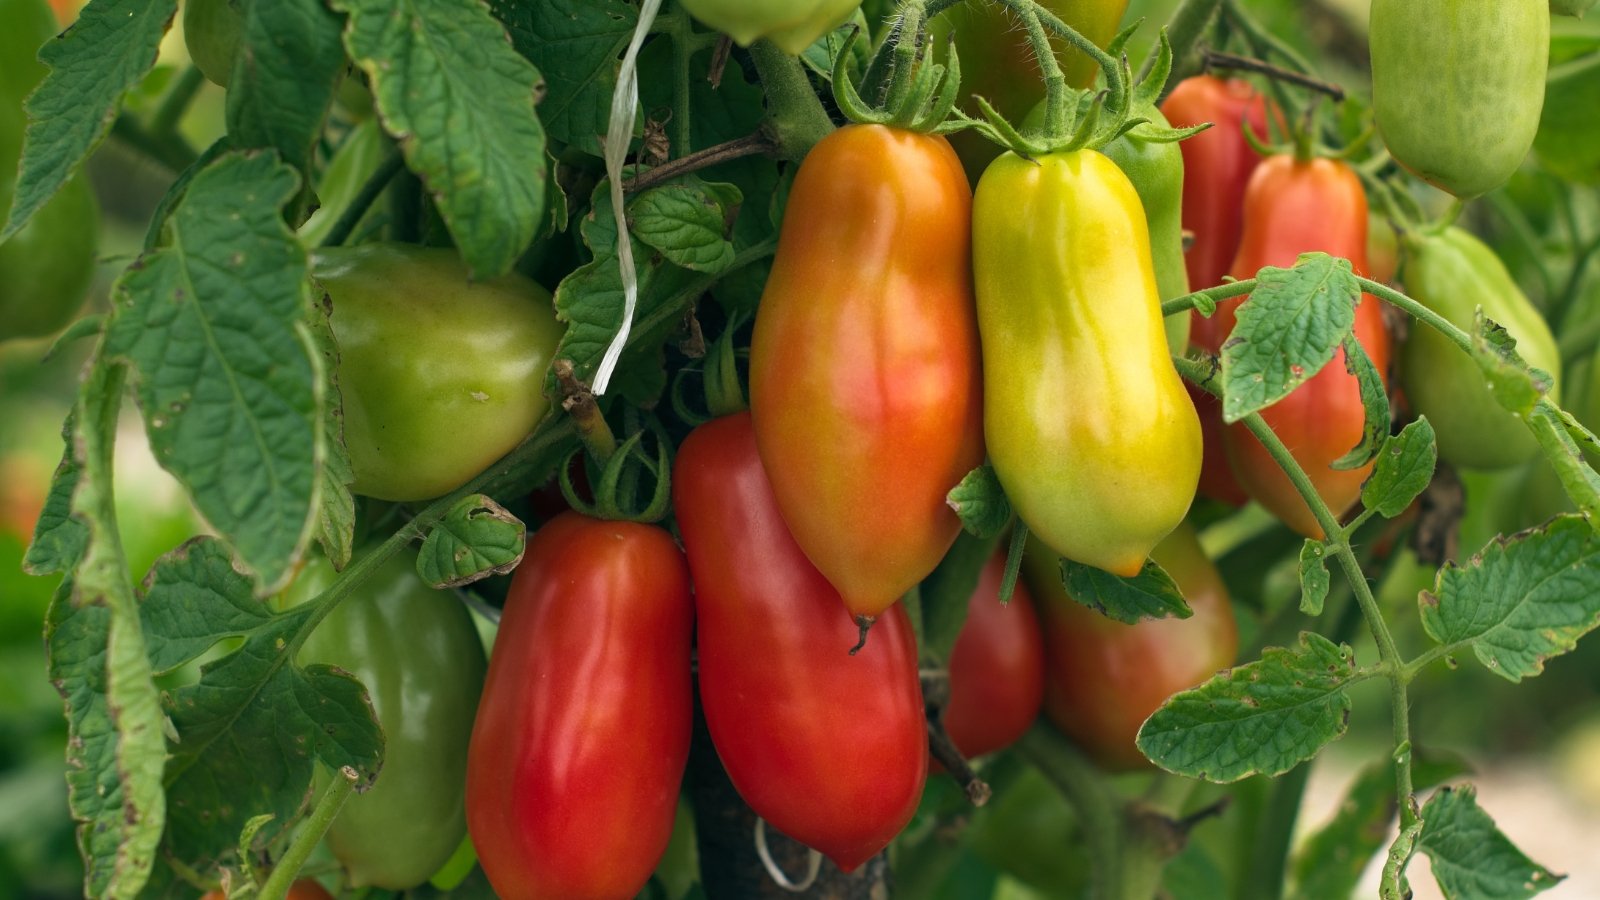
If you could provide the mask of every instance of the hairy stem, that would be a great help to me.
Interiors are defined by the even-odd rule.
[[[356,771],[347,766],[339,771],[282,857],[274,867],[259,893],[259,900],[283,900],[296,877],[348,798],[358,777]]]
[[[757,69],[767,100],[767,126],[780,159],[799,161],[817,143],[834,130],[834,125],[812,87],[808,74],[799,60],[784,53],[769,41],[763,40],[751,45],[750,54]]]

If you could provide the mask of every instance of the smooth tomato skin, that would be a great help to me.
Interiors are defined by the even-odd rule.
[[[1345,163],[1323,158],[1302,162],[1284,154],[1266,159],[1252,178],[1245,202],[1245,231],[1232,273],[1237,279],[1251,278],[1264,266],[1291,267],[1302,253],[1320,251],[1350,260],[1357,275],[1367,275],[1368,211],[1364,190],[1356,173]],[[1336,517],[1354,505],[1373,464],[1350,470],[1334,470],[1330,465],[1360,442],[1365,417],[1357,378],[1346,370],[1344,350],[1338,350],[1331,361],[1282,400],[1261,412],[1265,421],[1291,451]],[[1242,422],[1226,427],[1223,441],[1235,475],[1242,488],[1295,531],[1318,540],[1323,531],[1291,482]],[[1356,308],[1354,334],[1387,384],[1392,345],[1378,300],[1365,294]],[[1221,302],[1212,320],[1225,338],[1232,331],[1236,310],[1247,297]]]
[[[982,117],[974,97],[982,97],[1011,122],[1017,121],[1044,97],[1044,85],[1024,28],[1009,7],[999,3],[958,3],[927,22],[930,46],[941,48],[952,38],[962,67],[960,108],[971,116]],[[1129,0],[1041,0],[1040,5],[1103,49],[1116,36]],[[953,134],[950,140],[960,156],[972,182],[976,183],[986,166],[1002,151],[998,145],[970,130]],[[1051,40],[1058,61],[1071,87],[1086,88],[1094,83],[1101,70],[1097,62],[1052,33]],[[942,49],[935,54],[942,59]]]
[[[1136,573],[1153,547],[1182,520],[1194,497],[1200,466],[1201,436],[1198,418],[1173,366],[1163,326],[1144,210],[1131,182],[1110,159],[1091,150],[1023,158],[1007,153],[985,171],[974,204],[974,264],[985,365],[985,435],[991,462],[1018,515],[1042,541],[1063,556],[1126,576]]]
[[[743,413],[702,424],[682,443],[673,469],[673,503],[695,585],[700,697],[711,738],[735,787],[750,807],[777,830],[825,854],[848,873],[883,849],[911,818],[919,802],[928,767],[927,736],[914,636],[902,606],[890,607],[874,623],[864,646],[853,657],[848,651],[857,641],[857,628],[835,590],[807,558],[789,533],[758,455],[750,415]]]
[[[741,46],[748,46],[758,39],[767,38],[789,55],[799,55],[814,42],[849,19],[853,11],[861,5],[861,0],[684,0],[683,7],[697,20],[728,35]]]
[[[405,890],[424,883],[450,858],[466,833],[464,802],[468,744],[486,667],[482,643],[466,608],[453,593],[432,589],[416,575],[416,552],[404,551],[389,558],[306,639],[297,657],[301,664],[322,663],[337,666],[362,680],[386,737],[383,765],[372,787],[348,799],[327,833],[328,844],[346,872],[349,885]],[[282,599],[289,607],[312,599],[327,589],[338,577],[331,563],[321,554],[312,557]]]
[[[1413,411],[1427,417],[1436,434],[1439,457],[1461,468],[1504,469],[1523,463],[1539,452],[1539,444],[1525,422],[1496,402],[1477,363],[1436,330],[1418,322],[1400,351],[1401,380]],[[1453,226],[1436,235],[1408,234],[1405,243],[1407,289],[1416,300],[1470,334],[1478,310],[1505,329],[1516,342],[1516,351],[1529,365],[1543,370],[1559,383],[1562,361],[1556,340],[1544,318],[1490,247],[1465,230]],[[1559,384],[1554,382],[1549,395],[1552,402],[1561,403]]]
[[[954,744],[968,759],[1006,748],[1022,736],[1040,713],[1044,687],[1043,638],[1034,602],[1026,586],[1019,581],[1008,603],[1002,605],[998,598],[1005,565],[1005,552],[999,552],[985,564],[969,602],[968,615],[954,645],[948,664],[950,695],[941,719]]]
[[[519,274],[473,283],[455,249],[369,243],[357,247],[321,249],[313,256],[313,274],[331,302],[331,324],[341,352],[338,373],[344,413],[344,436],[355,478],[351,490],[360,495],[399,502],[431,499],[461,486],[516,446],[548,411],[543,382],[562,332],[548,290]]]
[[[877,125],[852,125],[836,130],[813,148],[802,163],[790,193],[777,251],[756,319],[751,350],[751,412],[763,462],[793,537],[856,615],[874,616],[888,608],[938,564],[961,527],[944,497],[983,457],[981,364],[971,265],[971,191],[946,139]]]
[[[506,601],[468,753],[467,822],[482,867],[500,897],[628,900],[645,885],[667,846],[672,830],[692,726],[691,642],[694,613],[684,558],[669,533],[652,525],[597,520],[569,511],[548,522],[530,539]]]
[[[1549,0],[1374,0],[1371,6],[1370,42],[1374,116],[1385,144],[1396,161],[1423,180],[1464,200],[1479,196],[1503,184],[1521,164],[1534,142],[1544,100],[1550,38]]]
[[[1168,536],[1151,555],[1173,577],[1194,613],[1189,619],[1146,620],[1130,626],[1108,618],[1074,600],[1065,592],[1055,554],[1030,538],[1022,570],[1037,600],[1044,631],[1046,658],[1044,714],[1106,769],[1120,771],[1146,768],[1150,764],[1134,744],[1143,722],[1171,695],[1195,686],[1234,661],[1237,650],[1237,627],[1221,577],[1200,546],[1192,528],[1185,524]]]
[[[1265,100],[1248,81],[1201,75],[1182,80],[1161,104],[1161,110],[1175,129],[1211,122],[1213,127],[1179,143],[1186,175],[1183,186],[1183,227],[1193,233],[1193,242],[1185,255],[1191,289],[1198,290],[1219,285],[1230,272],[1243,231],[1243,200],[1249,179],[1261,159],[1244,136],[1245,121],[1258,136],[1267,134],[1267,113]],[[1193,342],[1214,353],[1222,340],[1213,337],[1208,319],[1195,314]]]

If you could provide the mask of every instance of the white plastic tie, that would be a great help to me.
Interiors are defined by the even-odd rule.
[[[617,229],[617,249],[624,295],[624,310],[620,328],[607,348],[593,379],[592,393],[597,396],[604,394],[628,340],[637,303],[638,283],[625,213],[621,173],[633,132],[638,99],[637,57],[661,6],[661,0],[644,0],[632,39],[624,55],[613,94],[607,132],[604,143],[604,156],[610,191],[610,198]]]

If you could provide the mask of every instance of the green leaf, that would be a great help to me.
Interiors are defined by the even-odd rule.
[[[344,41],[351,59],[367,74],[385,129],[399,141],[408,165],[432,193],[444,221],[475,278],[488,278],[506,273],[542,225],[546,189],[545,134],[533,107],[541,87],[541,74],[512,48],[500,23],[476,0],[332,0],[334,7],[350,15]]]
[[[339,351],[331,325],[331,300],[324,293],[308,320],[313,343],[322,361],[321,370],[326,381],[324,392],[327,399],[323,419],[326,453],[322,467],[316,514],[316,538],[336,571],[342,571],[353,555],[356,512],[355,500],[349,488],[355,478],[343,436],[343,405],[338,383]]]
[[[524,553],[526,528],[522,521],[487,496],[475,494],[460,499],[429,533],[423,542],[417,562],[418,575],[436,590],[466,585],[493,575],[510,573],[521,561]]]
[[[253,597],[249,580],[239,572],[222,543],[202,536],[159,559],[149,576],[140,613],[150,640],[150,662],[158,672],[171,672],[230,636],[244,638],[238,649],[203,667],[200,682],[172,690],[165,705],[177,733],[167,771],[170,819],[165,841],[167,851],[183,863],[204,871],[235,851],[236,838],[253,816],[273,815],[267,834],[277,835],[294,823],[310,785],[316,759],[333,769],[349,765],[370,781],[382,760],[383,738],[362,685],[348,674],[325,665],[298,666],[291,655],[318,604],[309,602],[277,614]]]
[[[75,567],[87,551],[89,535],[86,525],[71,516],[72,497],[80,477],[81,467],[74,455],[76,413],[69,413],[62,426],[62,438],[65,446],[62,458],[53,476],[45,504],[36,522],[33,538],[24,558],[24,569],[30,574],[39,576],[65,572]]]
[[[1127,578],[1062,557],[1060,563],[1062,580],[1068,594],[1078,602],[1116,621],[1132,625],[1144,619],[1178,618],[1185,619],[1193,615],[1180,590],[1169,574],[1152,559],[1147,559],[1140,571],[1133,578]]]
[[[742,201],[742,194],[733,185],[720,185],[711,190],[696,179],[652,188],[633,199],[628,208],[630,230],[645,244],[658,251],[672,264],[695,271],[715,273],[723,271],[732,263],[735,254],[731,241],[724,236],[730,215]]]
[[[1326,546],[1322,542],[1308,539],[1303,544],[1299,559],[1299,572],[1301,587],[1300,612],[1310,616],[1317,616],[1321,614],[1331,583],[1330,576],[1326,566]]]
[[[196,175],[167,222],[167,243],[132,264],[115,285],[116,310],[107,336],[106,351],[133,362],[137,392],[155,459],[187,487],[202,516],[235,547],[243,565],[260,576],[264,594],[285,584],[315,522],[319,463],[325,452],[319,372],[304,321],[308,304],[306,255],[278,212],[298,192],[295,173],[269,153],[224,154]]]
[[[345,67],[340,18],[332,13],[322,0],[274,0],[245,4],[240,45],[226,95],[227,132],[236,148],[273,148],[306,179],[312,171],[311,156]]]
[[[1565,878],[1531,861],[1496,827],[1492,819],[1477,805],[1473,786],[1465,785],[1458,788],[1444,788],[1434,793],[1422,810],[1423,828],[1416,848],[1430,857],[1434,876],[1447,900],[1519,900],[1533,896],[1554,886]]]
[[[78,824],[78,842],[85,866],[85,896],[127,898],[138,896],[149,878],[169,806],[161,787],[165,750],[162,710],[142,635],[134,593],[120,545],[111,490],[113,444],[122,388],[121,370],[98,359],[80,390],[77,418],[80,428],[73,454],[83,473],[71,498],[72,516],[86,528],[87,543],[82,557],[58,589],[46,618],[49,677],[63,697],[68,723],[67,776],[69,808]]]
[[[1278,401],[1314,375],[1330,361],[1346,336],[1351,333],[1360,290],[1349,262],[1320,253],[1303,254],[1293,269],[1266,267],[1257,274],[1258,284],[1247,300],[1238,309],[1235,327],[1221,354],[1225,420],[1231,424]]]
[[[1424,629],[1433,640],[1452,649],[1470,647],[1484,666],[1513,683],[1541,673],[1546,659],[1573,649],[1578,639],[1600,624],[1600,539],[1582,517],[1567,515],[1556,518],[1544,527],[1508,538],[1496,537],[1463,566],[1450,563],[1438,572],[1433,590],[1420,593],[1419,604]]]
[[[1552,407],[1547,403],[1539,403],[1528,416],[1528,422],[1546,457],[1555,470],[1565,492],[1579,511],[1584,513],[1595,528],[1600,529],[1600,474],[1593,469],[1559,416],[1552,412]]]
[[[1521,416],[1529,415],[1538,401],[1553,387],[1553,380],[1548,373],[1531,367],[1515,352],[1516,340],[1500,325],[1487,318],[1480,307],[1476,313],[1473,330],[1473,357],[1486,377],[1491,394],[1502,407]]]
[[[1218,783],[1231,783],[1254,774],[1278,775],[1313,757],[1324,746],[1341,736],[1346,729],[1351,702],[1344,690],[1357,679],[1353,649],[1304,631],[1296,648],[1267,648],[1260,660],[1220,673],[1199,687],[1173,696],[1144,723],[1138,737],[1138,748],[1157,765],[1171,772]]]
[[[10,238],[61,188],[109,131],[124,95],[137,86],[155,64],[160,43],[177,10],[177,0],[97,0],[83,8],[76,22],[59,38],[46,44],[38,55],[52,69],[27,101],[29,123],[11,208],[0,241]]]
[[[1409,424],[1398,434],[1385,441],[1371,475],[1362,487],[1362,503],[1387,518],[1393,518],[1403,513],[1431,482],[1436,464],[1437,454],[1434,429],[1424,416]]]
[[[1394,765],[1386,761],[1367,766],[1357,775],[1332,819],[1306,839],[1295,856],[1292,869],[1296,889],[1289,895],[1306,900],[1346,900],[1356,895],[1360,881],[1374,855],[1379,852],[1398,811]],[[1462,759],[1452,756],[1425,757],[1419,754],[1413,759],[1413,780],[1415,789],[1422,790],[1467,773],[1469,768]]]
[[[1352,333],[1346,335],[1342,343],[1347,371],[1356,376],[1364,412],[1362,436],[1357,445],[1344,455],[1330,464],[1331,468],[1338,470],[1356,469],[1366,465],[1377,455],[1390,431],[1390,410],[1384,381],[1371,359]]]
[[[948,661],[950,653],[966,621],[971,599],[977,586],[983,568],[994,554],[999,538],[998,532],[982,539],[962,530],[938,566],[922,581],[920,593],[923,616],[923,640],[920,645],[924,656],[939,661]]]
[[[490,9],[503,21],[517,51],[536,65],[546,80],[546,92],[538,112],[551,137],[592,156],[601,156],[620,57],[630,39],[638,19],[637,8],[619,0],[541,0],[535,3],[518,0],[490,0]]]
[[[966,532],[981,539],[997,537],[1011,521],[1012,509],[992,465],[984,463],[967,474],[947,495],[947,502],[959,517]]]
[[[839,53],[844,50],[851,35],[859,32],[863,37],[870,32],[866,18],[858,6],[846,22],[818,39],[801,53],[800,59],[811,72],[825,81],[831,81],[834,63]],[[865,39],[854,41],[851,75],[856,77],[870,61],[870,42]]]

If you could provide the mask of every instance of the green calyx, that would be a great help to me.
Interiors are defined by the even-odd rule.
[[[671,440],[659,422],[650,417],[645,428],[637,429],[606,459],[597,461],[600,475],[591,478],[593,501],[586,500],[572,483],[570,457],[560,466],[558,480],[563,497],[572,509],[592,518],[645,523],[659,522],[666,517],[670,501]],[[653,480],[649,498],[642,508],[637,505],[642,476]],[[656,444],[654,455],[645,451],[643,439],[648,432]]]
[[[1138,111],[1154,109],[1171,71],[1173,58],[1170,44],[1163,30],[1149,74],[1134,85],[1130,65],[1121,50],[1137,27],[1137,23],[1121,32],[1107,50],[1117,57],[1123,85],[1132,84],[1131,90],[1069,91],[1065,117],[1052,128],[1048,109],[1034,109],[1019,129],[1008,122],[984,98],[976,98],[984,119],[966,119],[961,127],[972,127],[1021,157],[1034,158],[1047,153],[1102,148],[1137,127],[1139,140],[1151,143],[1179,142],[1210,127],[1209,123],[1182,129],[1158,126]]]
[[[835,59],[832,74],[836,104],[848,119],[856,123],[885,125],[923,133],[943,133],[949,130],[947,122],[959,99],[960,71],[958,56],[951,43],[944,64],[933,62],[921,16],[921,4],[909,2],[902,5],[900,25],[891,38],[893,61],[888,87],[881,105],[875,106],[864,99],[849,77],[848,66],[859,31],[853,30]]]

